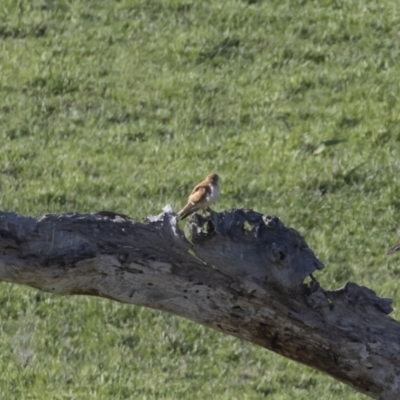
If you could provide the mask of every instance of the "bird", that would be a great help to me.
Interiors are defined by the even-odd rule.
[[[210,206],[218,200],[220,195],[220,190],[218,182],[220,177],[215,173],[211,173],[201,182],[195,186],[188,198],[188,202],[183,209],[179,211],[177,215],[179,219],[183,219],[197,211],[201,209],[204,214],[205,210],[211,212]]]
[[[386,254],[389,255],[393,254],[394,253],[399,250],[400,250],[400,242],[396,244],[388,250]],[[399,232],[397,232],[400,237],[400,230],[397,231]]]

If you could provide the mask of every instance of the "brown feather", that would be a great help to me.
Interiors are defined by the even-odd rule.
[[[210,192],[211,190],[209,186],[205,186],[198,184],[192,192],[188,199],[188,202],[197,203],[204,199]]]
[[[206,197],[210,190],[209,186],[201,186],[199,183],[192,192],[188,199],[187,205],[178,213],[178,218],[183,219],[190,215],[196,211],[202,208],[204,202],[206,202]]]
[[[195,204],[189,203],[180,211],[179,211],[177,215],[178,215],[179,219],[184,219],[188,216],[192,214],[200,208]]]
[[[210,184],[215,184],[218,180],[218,176],[215,174],[210,174],[201,182],[195,186],[188,198],[188,202],[183,209],[178,212],[179,219],[183,219],[192,214],[199,209],[203,209],[208,208],[207,197],[211,192]]]

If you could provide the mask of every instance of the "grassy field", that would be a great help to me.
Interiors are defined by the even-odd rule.
[[[345,0],[229,0],[225,1],[165,0],[1,0],[0,5],[0,208],[34,216],[49,212],[114,210],[137,218],[158,213],[167,202],[177,211],[184,203],[191,187],[211,171],[219,172],[223,194],[216,210],[243,206],[274,215],[301,232],[327,268],[316,276],[326,288],[338,288],[348,280],[373,288],[381,296],[394,298],[394,317],[400,318],[400,257],[385,257],[385,250],[396,241],[396,231],[400,224],[400,10],[397,0],[367,1]],[[308,399],[366,399],[330,378],[264,350],[165,313],[88,297],[55,297],[26,288],[0,284],[0,386],[3,399]]]

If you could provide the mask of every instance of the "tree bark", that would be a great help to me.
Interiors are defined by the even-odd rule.
[[[253,211],[237,210],[214,213],[206,218],[196,214],[188,222],[190,242],[184,235],[171,208],[167,206],[159,216],[147,217],[145,223],[136,222],[128,217],[110,212],[91,214],[70,213],[61,215],[48,214],[40,218],[25,217],[11,212],[0,212],[0,280],[34,287],[43,291],[65,295],[79,294],[100,296],[123,302],[164,310],[256,344],[324,372],[372,398],[388,400],[400,398],[400,324],[387,315],[392,311],[390,299],[381,299],[371,290],[350,282],[338,290],[324,290],[310,274],[324,267],[297,231],[286,226],[276,217],[263,215]]]

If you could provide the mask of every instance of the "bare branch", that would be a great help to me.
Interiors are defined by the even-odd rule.
[[[0,212],[0,280],[31,286],[44,291],[65,295],[80,294],[100,296],[126,303],[136,304],[167,311],[246,340],[324,372],[375,399],[397,399],[400,392],[400,324],[387,316],[391,311],[391,300],[378,298],[373,291],[349,282],[341,289],[335,291],[323,290],[315,279],[307,276],[324,267],[297,231],[285,226],[277,217],[266,216],[252,211],[237,210],[213,214],[208,219],[195,214],[188,223],[191,241],[187,240],[178,225],[176,216],[168,205],[163,213],[155,217],[148,217],[146,223],[139,223],[126,216],[113,213],[46,215],[40,218],[29,218],[9,212]]]

